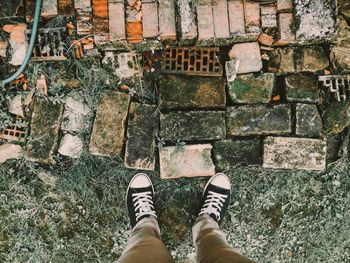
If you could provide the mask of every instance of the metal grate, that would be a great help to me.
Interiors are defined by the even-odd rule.
[[[326,94],[330,95],[331,97],[332,98],[340,102],[343,101],[349,101],[350,99],[350,75],[329,75],[325,76],[319,76],[319,81],[321,81],[325,90]]]
[[[210,76],[222,76],[223,72],[222,66],[219,60],[219,48],[174,48],[176,47],[166,49],[162,64],[162,73],[183,74],[187,75]]]
[[[63,60],[67,59],[64,53],[66,42],[66,27],[60,27],[58,28],[49,28],[39,29],[37,40],[34,48],[33,53],[32,59],[37,61],[58,60]],[[27,38],[29,41],[31,34],[31,30],[27,30]]]
[[[20,127],[15,123],[10,125],[5,129],[1,131],[0,132],[0,141],[5,141],[24,142],[25,140],[26,132],[26,128]],[[16,120],[21,120],[20,118]]]

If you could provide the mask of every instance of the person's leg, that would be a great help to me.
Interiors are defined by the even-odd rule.
[[[132,226],[133,226],[132,234],[122,255],[118,260],[117,263],[147,263],[151,262],[158,263],[172,263],[174,262],[169,252],[160,238],[160,231],[153,205],[153,198],[154,192],[152,184],[150,180],[146,174],[138,173],[131,181],[128,190],[127,196],[128,210]]]
[[[192,230],[193,239],[197,252],[197,263],[253,263],[253,261],[242,255],[231,247],[227,242],[224,234],[219,227],[219,226],[228,207],[230,196],[230,183],[228,177],[221,173],[220,173],[210,179],[206,186],[203,194],[201,211],[198,216]]]

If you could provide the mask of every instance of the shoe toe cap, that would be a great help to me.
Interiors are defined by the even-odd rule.
[[[211,184],[221,188],[228,189],[232,188],[231,187],[230,181],[226,174],[221,173],[217,173],[213,179],[212,178]]]
[[[143,188],[148,187],[152,185],[150,178],[145,174],[144,173],[140,173],[135,175],[130,185],[130,187],[135,188]]]

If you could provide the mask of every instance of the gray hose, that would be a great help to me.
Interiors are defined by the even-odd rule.
[[[0,87],[2,87],[16,79],[23,71],[27,65],[32,55],[37,35],[39,22],[41,9],[42,0],[36,0],[35,12],[33,26],[32,32],[30,40],[28,49],[24,60],[22,64],[15,73],[11,76],[1,81],[0,82]]]

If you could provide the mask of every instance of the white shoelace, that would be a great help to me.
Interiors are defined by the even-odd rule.
[[[226,195],[210,191],[209,190],[207,198],[203,206],[199,215],[206,214],[214,214],[216,217],[219,222],[221,217],[220,214],[220,213],[226,198],[229,196],[227,195]]]
[[[136,221],[138,221],[138,219],[144,215],[151,215],[157,218],[154,208],[152,198],[152,192],[150,191],[147,192],[135,193],[132,194],[133,200],[135,207],[134,209],[136,213]]]

